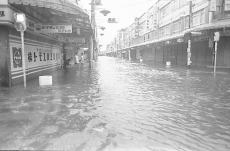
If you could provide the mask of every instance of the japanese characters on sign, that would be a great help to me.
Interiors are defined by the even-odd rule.
[[[9,8],[3,8],[5,7],[1,8],[0,6],[0,23],[2,21],[7,22],[5,21],[10,22],[12,22],[14,20],[13,17],[13,11]]]
[[[36,25],[36,30],[37,32],[48,33],[72,33],[72,25],[42,25],[38,24],[40,25]]]
[[[63,37],[59,36],[58,39],[59,41],[63,41],[67,42],[72,43],[84,44],[86,42],[85,39],[86,38],[74,37]]]
[[[57,53],[49,52],[42,52],[44,51],[40,48],[36,48],[38,49],[35,51],[31,51],[27,52],[27,60],[29,63],[31,62],[35,62],[50,61],[55,60],[60,57],[58,55]]]
[[[0,11],[0,17],[4,17],[5,15],[5,11]]]

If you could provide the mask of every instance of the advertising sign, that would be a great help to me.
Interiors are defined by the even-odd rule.
[[[10,8],[6,8],[0,7],[0,23],[2,21],[6,22],[5,21],[9,22],[13,22],[13,13],[11,9]]]
[[[85,42],[85,38],[75,37],[58,37],[59,42],[60,41],[63,41],[71,43],[75,43],[84,44]]]
[[[34,46],[36,45],[30,45],[26,44],[25,47],[25,56],[26,66],[27,68],[44,67],[51,64],[55,64],[60,63],[61,56],[60,55],[60,50],[58,47],[44,46],[40,45]],[[11,49],[11,63],[12,63],[11,67],[11,71],[18,71],[18,70],[22,69],[22,55],[21,44],[15,43],[10,43]]]
[[[5,15],[5,11],[1,11],[0,9],[0,17],[4,17]]]
[[[36,24],[36,30],[37,32],[46,33],[72,33],[72,25],[42,25],[38,24],[37,26]]]

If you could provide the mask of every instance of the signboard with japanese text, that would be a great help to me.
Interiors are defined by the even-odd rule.
[[[14,18],[13,20],[13,11],[9,8],[5,7],[7,8],[3,7],[0,7],[0,23],[1,21],[6,22],[13,22]]]
[[[45,25],[37,24],[35,30],[36,28],[36,32],[47,33],[72,33],[72,25]]]
[[[75,37],[63,37],[59,36],[58,39],[60,41],[68,42],[71,43],[84,44],[85,42],[85,38]]]
[[[61,62],[61,49],[56,46],[50,46],[46,45],[42,46],[43,45],[37,45],[37,47],[34,43],[33,45],[25,44],[25,56],[26,68],[42,68],[47,66],[50,65],[60,64]],[[10,42],[10,46],[11,52],[10,50],[11,62],[11,71],[17,71],[22,69],[22,60],[21,45],[20,43]]]
[[[0,17],[4,17],[5,15],[5,11],[1,10],[0,13]]]

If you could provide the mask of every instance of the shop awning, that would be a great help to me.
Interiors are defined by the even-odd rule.
[[[69,0],[9,0],[9,4],[24,5],[33,6],[38,7],[51,9],[62,12],[71,14],[78,15],[87,16],[87,13],[84,11],[77,5],[68,1]]]
[[[77,36],[87,36],[91,34],[92,30],[90,21],[89,16],[85,11],[76,4],[72,3],[68,0],[9,0],[9,4],[14,7],[18,11],[24,12],[26,14],[34,19],[39,23],[46,25],[72,25],[73,31],[72,36],[78,32],[80,28],[80,31],[81,35],[77,34]],[[68,35],[62,35],[65,36],[70,36]]]

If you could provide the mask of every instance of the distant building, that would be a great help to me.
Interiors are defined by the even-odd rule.
[[[152,3],[154,4],[139,17],[136,17],[135,21],[131,25],[127,27],[122,41],[118,41],[118,45],[124,46],[116,49],[117,53],[125,53],[128,59],[134,60],[142,56],[144,61],[153,61],[164,64],[169,61],[171,61],[172,65],[185,65],[211,67],[213,66],[214,50],[214,32],[220,32],[220,39],[218,43],[217,66],[220,68],[230,68],[230,58],[229,60],[230,52],[230,0],[191,0],[193,1],[185,0],[158,0]],[[124,42],[124,45],[120,44]]]

